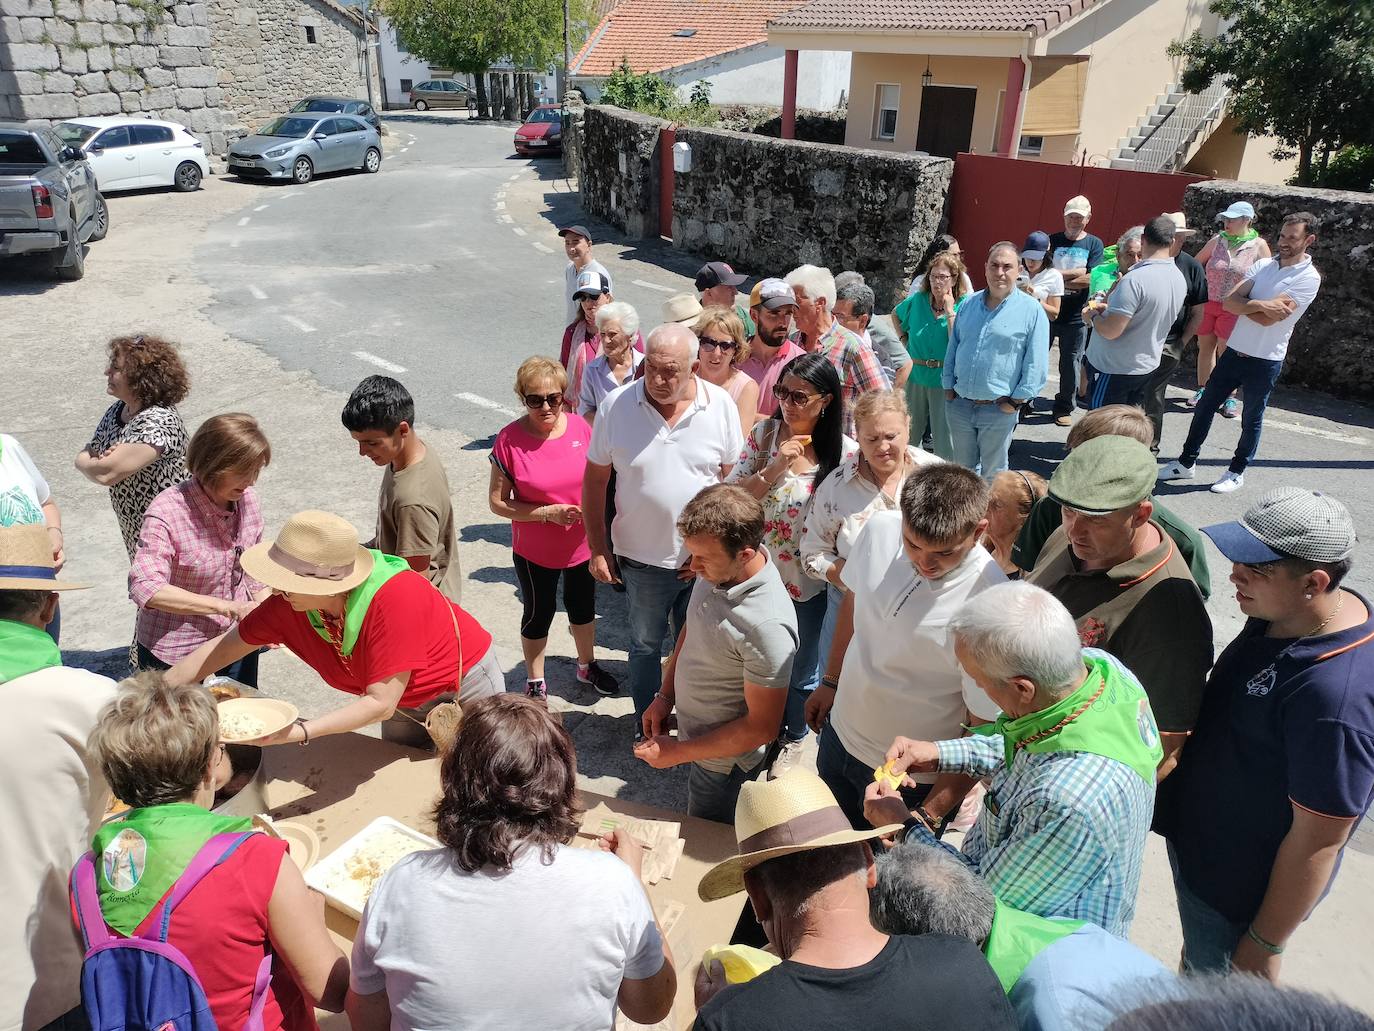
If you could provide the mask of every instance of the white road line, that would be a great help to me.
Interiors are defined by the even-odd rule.
[[[258,206],[253,209],[254,212],[260,212],[265,210],[270,206],[266,204]]]
[[[267,300],[267,293],[257,286],[250,283],[247,288],[247,289],[251,296],[257,300]]]
[[[496,192],[494,196],[496,200],[503,200],[506,196],[506,191],[503,189]]]
[[[1370,441],[1368,437],[1342,433],[1335,431],[1312,427],[1279,419],[1267,418],[1264,426],[1277,428],[1300,434],[1348,444],[1368,445]]]
[[[633,285],[666,293],[678,293],[677,288],[665,286],[638,279],[632,280]]]
[[[459,399],[479,407],[494,411],[513,418],[520,414],[515,411],[479,395],[465,392],[454,395]]]
[[[410,149],[409,146],[405,146],[400,149],[399,153],[406,153]]]
[[[555,253],[554,249],[540,242],[534,242],[532,245],[535,249],[543,253],[550,254]]]
[[[509,223],[513,222],[513,218],[508,214],[502,214],[498,216],[498,220],[503,223],[509,224]]]
[[[237,225],[240,227],[246,226],[250,221],[251,216],[245,216],[239,219]]]
[[[390,373],[397,374],[405,373],[408,369],[366,351],[353,351],[353,356],[361,360],[375,365]]]
[[[504,210],[506,206],[504,201],[497,200],[495,207],[499,210]]]
[[[316,331],[316,327],[295,316],[288,314],[283,314],[279,316],[301,332],[308,333]]]
[[[520,236],[527,236],[526,230],[522,228],[518,227],[513,227],[513,232]]]
[[[515,173],[509,177],[508,181],[514,181],[519,178],[519,173]]]

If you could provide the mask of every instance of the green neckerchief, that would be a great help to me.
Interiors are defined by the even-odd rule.
[[[374,560],[373,568],[367,579],[349,592],[346,598],[342,647],[343,657],[350,656],[358,638],[364,618],[377,591],[393,576],[410,568],[405,559],[385,554],[374,549],[368,549]],[[322,639],[329,643],[330,637],[319,614],[312,610],[307,613],[310,623]]]
[[[1033,753],[1076,751],[1100,755],[1127,765],[1152,786],[1156,783],[1156,770],[1163,756],[1159,735],[1148,699],[1138,682],[1108,654],[1093,648],[1082,651],[1089,671],[1084,683],[1072,694],[1043,710],[1013,719],[1003,714],[993,723],[972,728],[972,734],[1003,735],[1006,766],[1011,768],[1017,749]]]
[[[195,804],[178,803],[131,810],[122,818],[99,828],[93,842],[97,872],[97,887],[103,918],[115,931],[130,937],[166,894],[205,843],[216,834],[250,831],[250,819],[220,817]]]
[[[1084,925],[1083,921],[1063,919],[1050,919],[1017,910],[995,900],[995,910],[991,930],[983,949],[986,959],[997,975],[1004,991],[1009,993],[1019,980],[1026,967],[1044,949],[1073,933]]]
[[[1117,245],[1113,244],[1104,249],[1103,261],[1089,271],[1090,280],[1088,290],[1089,296],[1108,291],[1119,277],[1119,266],[1117,260]]]
[[[57,645],[45,630],[15,621],[0,620],[0,685],[38,670],[61,665],[61,656]]]
[[[1259,234],[1254,228],[1250,228],[1239,234],[1232,234],[1224,230],[1220,230],[1220,235],[1230,249],[1234,249],[1249,241],[1257,238]]]

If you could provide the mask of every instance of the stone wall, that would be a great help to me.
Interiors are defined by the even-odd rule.
[[[578,179],[584,209],[618,228],[631,238],[657,237],[660,181],[657,152],[659,131],[669,124],[659,119],[607,106],[590,106],[585,109]]]
[[[1320,224],[1311,257],[1323,277],[1320,294],[1296,326],[1289,346],[1284,379],[1343,397],[1374,401],[1374,299],[1374,197],[1369,194],[1214,180],[1188,186],[1183,205],[1189,224],[1204,227],[1216,226],[1216,215],[1236,199],[1252,202],[1257,212],[1255,227],[1273,245],[1285,214],[1306,210],[1317,216]],[[1196,247],[1204,245],[1209,236],[1200,232],[1196,237]]]

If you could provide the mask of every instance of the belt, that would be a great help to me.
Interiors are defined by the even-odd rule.
[[[918,359],[913,359],[913,365],[929,368],[942,368],[944,364],[942,360],[928,359],[924,360]]]
[[[998,400],[992,399],[988,400],[967,398],[962,395],[958,395],[961,399],[966,400],[975,405],[986,405],[997,404]]]

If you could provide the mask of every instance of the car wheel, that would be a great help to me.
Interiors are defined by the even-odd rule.
[[[375,173],[379,171],[382,159],[381,151],[374,147],[369,147],[366,153],[363,164],[363,170],[368,173]]]
[[[423,112],[428,109],[428,103],[423,100],[415,100],[414,105],[415,109]]]
[[[314,174],[314,170],[313,165],[308,158],[301,157],[296,160],[293,166],[292,178],[298,184],[304,185],[312,181]]]
[[[106,237],[109,227],[109,213],[107,204],[103,196],[97,194],[97,206],[95,214],[94,225],[90,241],[95,242],[101,241]]]
[[[66,248],[52,252],[50,258],[50,272],[57,280],[74,281],[84,278],[84,247],[74,231]]]
[[[179,192],[193,192],[199,189],[202,181],[202,174],[198,165],[190,160],[182,163],[175,169],[173,184],[175,189]]]

